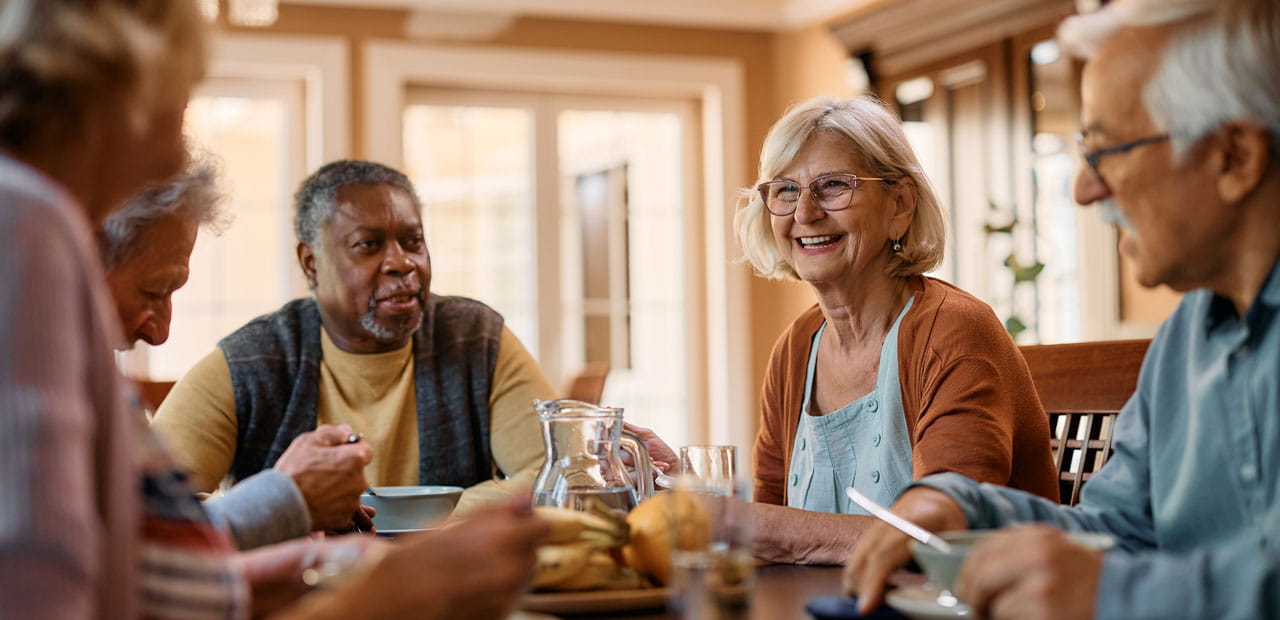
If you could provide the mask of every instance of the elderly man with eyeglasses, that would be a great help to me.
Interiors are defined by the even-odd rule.
[[[893,511],[933,530],[993,528],[1034,521],[988,537],[968,556],[954,591],[981,618],[1280,618],[1280,402],[1280,79],[1280,4],[1272,0],[1127,0],[1063,24],[1060,37],[1088,60],[1083,75],[1083,160],[1073,191],[1080,204],[1099,204],[1105,217],[1121,228],[1120,251],[1135,260],[1137,277],[1145,287],[1163,284],[1187,294],[1150,346],[1134,396],[1120,413],[1114,433],[1115,454],[1084,488],[1079,505],[1069,508],[951,474],[923,479],[900,497]],[[876,526],[854,553],[847,569],[846,588],[862,595],[861,607],[868,611],[882,599],[886,576],[908,558],[907,539],[887,527]],[[1090,551],[1071,542],[1061,530],[1103,532],[1116,538],[1115,550]]]

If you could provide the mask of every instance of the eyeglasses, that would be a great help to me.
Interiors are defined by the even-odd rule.
[[[757,189],[768,211],[775,216],[785,216],[794,213],[804,189],[808,189],[811,196],[822,210],[829,212],[843,210],[850,206],[853,194],[860,181],[880,181],[892,183],[892,179],[877,177],[861,177],[851,174],[827,174],[815,178],[805,187],[795,181],[783,179],[765,182],[758,185]]]
[[[1088,165],[1095,179],[1106,184],[1098,168],[1101,158],[1110,155],[1124,153],[1141,146],[1163,142],[1170,138],[1169,134],[1165,133],[1149,136],[1113,146],[1087,151],[1084,133],[1079,133],[1076,137],[1079,153]]]

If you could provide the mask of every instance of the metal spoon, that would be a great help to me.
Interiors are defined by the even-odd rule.
[[[345,443],[350,444],[357,443],[362,440],[364,433],[362,432],[358,432],[350,435],[345,441]],[[378,496],[372,486],[368,486],[365,491],[366,494],[377,497]]]
[[[952,553],[951,545],[933,533],[893,513],[851,487],[846,489],[846,494],[853,502],[869,512],[874,516],[905,533],[909,536],[943,553]]]

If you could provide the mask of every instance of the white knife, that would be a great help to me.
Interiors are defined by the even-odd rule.
[[[944,553],[951,553],[951,546],[937,535],[893,513],[864,495],[852,487],[846,487],[846,494],[854,503],[866,510],[876,517],[905,533],[912,538],[937,550]]]

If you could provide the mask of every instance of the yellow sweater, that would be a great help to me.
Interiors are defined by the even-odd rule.
[[[366,355],[350,354],[338,348],[322,328],[321,335],[322,354],[317,415],[318,424],[347,424],[360,433],[373,449],[373,459],[364,472],[371,485],[417,485],[419,454],[412,343],[396,351]],[[235,455],[237,428],[234,394],[229,368],[220,348],[199,361],[174,387],[156,413],[152,426],[190,474],[192,485],[199,491],[213,491],[227,474]],[[537,364],[513,333],[503,327],[490,395],[490,448],[498,468],[510,478],[481,483],[466,490],[456,512],[465,512],[480,503],[501,498],[516,489],[528,489],[541,466],[544,452],[538,420],[530,405],[533,400],[552,398],[555,394]]]

